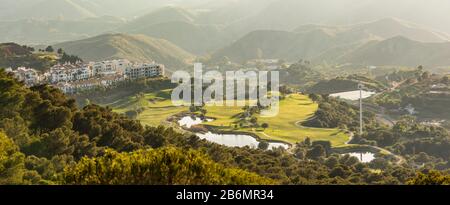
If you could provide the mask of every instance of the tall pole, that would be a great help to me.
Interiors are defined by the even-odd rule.
[[[363,86],[364,85],[360,84],[357,86],[359,87],[360,95],[360,136],[364,135],[363,134],[363,112],[362,97],[362,92]]]

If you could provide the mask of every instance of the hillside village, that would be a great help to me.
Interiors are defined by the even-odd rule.
[[[16,78],[23,82],[28,86],[32,86],[46,83],[58,88],[67,94],[72,94],[83,91],[94,89],[100,87],[107,87],[115,85],[119,82],[144,78],[164,76],[165,72],[165,66],[154,62],[148,63],[133,63],[126,59],[121,59],[117,60],[112,60],[86,63],[79,61],[75,63],[70,63],[58,64],[50,68],[49,71],[42,73],[32,68],[20,67],[16,69],[8,68],[6,71],[14,74]]]

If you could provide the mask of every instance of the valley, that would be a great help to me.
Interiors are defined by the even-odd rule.
[[[448,14],[450,3],[438,0],[338,0],[132,0],[3,0],[0,4],[0,185],[296,185],[389,185],[450,184],[450,19]],[[247,79],[225,79],[237,71],[245,72]],[[173,101],[177,97],[190,101],[179,107]],[[275,96],[276,104],[267,103],[261,99]],[[225,106],[207,104],[215,100],[224,100]],[[205,74],[197,75],[195,68],[201,64]],[[269,117],[264,114],[277,108],[277,115]],[[229,106],[231,99],[245,104]],[[212,97],[198,98],[205,93]]]

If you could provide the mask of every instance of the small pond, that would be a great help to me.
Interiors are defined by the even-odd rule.
[[[205,121],[198,117],[184,116],[186,117],[181,118],[178,122],[179,125],[183,127],[184,126],[188,128],[191,128],[192,126],[201,124]],[[209,122],[214,121],[211,119],[207,119],[205,120]]]
[[[358,90],[354,91],[351,91],[338,93],[330,94],[331,97],[336,97],[347,100],[353,100],[351,101],[358,100],[359,100],[360,95],[360,91]],[[362,91],[362,98],[364,99],[370,97],[375,94],[377,93],[373,92],[367,91]]]
[[[254,137],[249,135],[235,134],[217,134],[210,132],[206,133],[195,133],[199,138],[208,140],[208,141],[223,145],[230,147],[243,147],[248,146],[252,148],[257,148],[260,142]],[[214,119],[209,119],[203,120],[199,117],[185,116],[178,121],[178,124],[183,127],[190,128],[195,125],[199,125],[206,121],[210,122]],[[270,142],[268,149],[272,149],[281,147],[285,149],[289,148],[288,144],[276,142]]]
[[[252,148],[257,148],[259,144],[259,143],[256,138],[253,137],[249,135],[233,134],[217,134],[209,132],[207,133],[196,133],[199,138],[208,140],[208,141],[223,145],[230,147],[243,147],[248,146]],[[277,148],[282,147],[285,149],[289,149],[289,145],[284,143],[280,143],[270,142],[269,145],[269,149]]]
[[[348,154],[348,155],[358,158],[360,162],[365,163],[369,163],[375,159],[375,155],[374,153],[366,152],[362,153],[364,152],[353,152],[351,153],[345,153],[344,155]]]

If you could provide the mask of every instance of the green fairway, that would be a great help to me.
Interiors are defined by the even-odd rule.
[[[338,129],[312,128],[301,126],[301,123],[312,117],[318,108],[318,104],[315,103],[306,96],[298,94],[293,94],[280,101],[280,107],[279,114],[275,117],[270,117],[257,116],[259,124],[266,123],[270,126],[266,129],[244,128],[239,128],[235,129],[234,126],[237,122],[236,115],[243,112],[242,107],[207,107],[208,112],[206,116],[219,119],[215,121],[206,123],[208,125],[215,126],[225,131],[231,131],[233,130],[253,133],[257,135],[262,139],[280,141],[291,143],[295,143],[303,141],[308,137],[313,141],[320,140],[330,141],[333,146],[343,146],[349,137],[345,132]]]
[[[239,127],[239,120],[238,115],[244,111],[243,107],[235,106],[231,107],[227,106],[204,106],[207,111],[206,117],[216,119],[211,122],[205,122],[204,124],[215,128],[222,131],[231,131],[251,133],[256,135],[265,140],[280,141],[291,143],[291,144],[303,141],[308,137],[313,141],[320,140],[330,141],[333,146],[343,146],[349,137],[344,131],[337,129],[314,128],[304,127],[300,124],[312,117],[318,108],[318,104],[314,103],[307,96],[298,94],[293,94],[285,97],[285,99],[281,100],[279,114],[275,117],[267,117],[256,115],[259,124],[267,123],[270,127],[266,129],[258,128],[249,128]],[[147,93],[140,96],[134,96],[106,105],[113,108],[115,112],[122,113],[132,110],[136,110],[140,108],[141,111],[137,118],[144,125],[157,126],[162,124],[170,117],[189,110],[187,107],[174,107],[170,99],[170,90],[165,90],[155,93]]]
[[[147,109],[138,116],[137,120],[140,120],[143,125],[155,126],[159,126],[160,125],[166,121],[168,117],[175,115],[184,111],[187,111],[188,109],[184,107],[154,107],[150,109]]]
[[[115,112],[120,113],[126,113],[127,111],[134,110],[141,108],[142,112],[138,116],[136,119],[141,121],[142,125],[156,126],[160,125],[165,122],[168,118],[172,116],[188,110],[188,107],[177,107],[172,105],[170,98],[170,94],[171,90],[165,90],[155,93],[146,93],[141,97],[133,96],[105,105],[106,106],[112,107]]]

